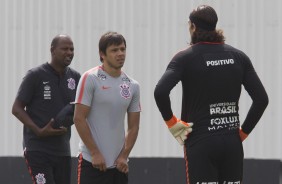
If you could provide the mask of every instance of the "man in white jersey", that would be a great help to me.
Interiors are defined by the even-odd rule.
[[[83,184],[93,183],[106,184],[124,184],[128,183],[128,158],[137,138],[139,127],[140,113],[141,109],[140,102],[140,91],[138,82],[126,75],[121,69],[124,65],[126,54],[126,42],[124,38],[121,34],[114,32],[107,32],[100,38],[99,45],[99,52],[102,65],[93,68],[84,73],[79,82],[76,95],[74,119],[75,125],[81,139],[79,146],[80,151],[78,165],[78,183]],[[128,118],[128,126],[127,133],[125,133],[124,121],[126,113]]]

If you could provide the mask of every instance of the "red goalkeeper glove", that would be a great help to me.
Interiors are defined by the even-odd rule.
[[[170,120],[166,121],[167,127],[168,125],[169,130],[171,133],[176,139],[180,145],[184,145],[184,141],[187,139],[187,135],[191,132],[192,132],[192,129],[193,123],[187,123],[178,119],[173,115],[173,116]]]
[[[244,133],[241,127],[239,130],[239,135],[241,139],[242,142],[247,138],[248,134]]]

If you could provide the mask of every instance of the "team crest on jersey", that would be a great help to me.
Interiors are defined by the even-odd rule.
[[[45,177],[43,173],[39,173],[35,176],[36,180],[36,183],[39,184],[45,184],[46,182],[46,181]]]
[[[128,84],[125,83],[120,85],[121,91],[120,92],[121,96],[125,98],[126,99],[128,99],[130,96],[131,95],[130,92],[129,88],[130,88]]]
[[[74,90],[76,86],[75,80],[73,78],[69,78],[68,80],[67,78],[68,84],[68,88],[72,90]]]

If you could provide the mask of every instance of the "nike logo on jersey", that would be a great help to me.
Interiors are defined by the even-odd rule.
[[[50,82],[48,81],[44,82],[43,80],[43,84],[46,84]]]
[[[102,86],[102,89],[105,90],[111,88],[107,86]]]

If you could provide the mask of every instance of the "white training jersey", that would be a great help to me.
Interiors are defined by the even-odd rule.
[[[124,123],[126,112],[141,112],[140,99],[140,90],[138,82],[128,77],[124,72],[118,77],[113,77],[106,73],[100,65],[94,68],[89,70],[83,74],[78,84],[75,103],[82,104],[90,107],[90,111],[88,115],[87,120],[93,138],[98,148],[104,157],[107,168],[114,167],[114,163],[123,148],[125,140],[125,130]],[[81,140],[79,144],[79,150],[82,154],[84,159],[91,163],[92,159],[88,149]]]

